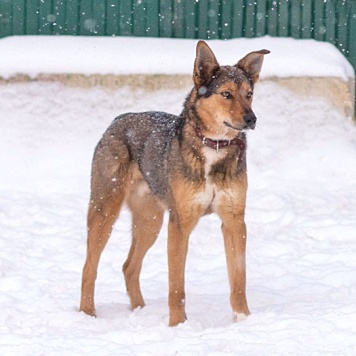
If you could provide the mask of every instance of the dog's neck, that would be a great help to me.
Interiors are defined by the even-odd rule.
[[[214,149],[218,151],[219,149],[227,147],[231,145],[235,145],[239,147],[240,148],[240,152],[244,153],[245,149],[246,149],[246,145],[245,141],[237,137],[231,140],[214,140],[207,137],[203,135],[199,127],[195,125],[194,129],[197,136],[199,138],[202,140],[202,144],[206,146]]]

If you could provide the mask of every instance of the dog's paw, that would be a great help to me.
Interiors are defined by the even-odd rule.
[[[184,323],[187,319],[185,312],[181,313],[172,313],[172,314],[169,319],[169,326],[172,327],[178,326],[180,324]]]
[[[237,323],[245,321],[248,317],[249,316],[243,313],[239,313],[235,312],[233,314],[233,321]]]
[[[91,308],[88,308],[80,307],[79,312],[82,312],[88,315],[89,316],[96,318],[97,317],[95,309]]]

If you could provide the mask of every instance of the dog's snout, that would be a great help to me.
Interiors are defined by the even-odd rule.
[[[257,119],[254,113],[252,112],[245,114],[243,118],[245,123],[248,129],[249,128],[253,129],[255,128]]]

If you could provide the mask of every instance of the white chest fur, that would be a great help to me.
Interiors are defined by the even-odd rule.
[[[204,156],[205,182],[203,189],[196,193],[193,199],[196,204],[200,204],[203,208],[208,209],[206,208],[211,207],[212,211],[216,212],[216,207],[222,197],[226,197],[226,195],[230,195],[233,193],[229,190],[224,190],[218,189],[216,185],[210,180],[209,174],[213,165],[224,158],[227,153],[227,149],[222,149],[217,151],[208,147],[204,147],[203,152]]]

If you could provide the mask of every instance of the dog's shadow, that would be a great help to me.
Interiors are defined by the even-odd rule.
[[[122,326],[127,325],[141,327],[154,327],[160,325],[168,328],[167,324],[169,319],[167,298],[162,297],[155,299],[145,298],[146,306],[143,308],[131,309],[128,302],[98,302],[96,310],[97,312],[97,319],[104,321],[108,321],[118,323]],[[184,323],[180,325],[180,328],[186,328],[198,331],[203,331],[212,328],[224,328],[233,325],[231,311],[228,306],[224,307],[210,304],[210,308],[212,308],[213,312],[206,313],[206,306],[199,305],[199,300],[195,302],[193,296],[190,296],[192,303],[187,309],[188,315],[188,320]]]
[[[129,302],[98,302],[96,307],[97,317],[99,319],[105,320],[120,321],[120,325],[122,322],[135,325],[153,326],[161,323],[168,324],[168,312],[167,301],[164,297],[156,299],[146,299],[146,306],[142,308],[137,308],[133,310],[130,307]]]

